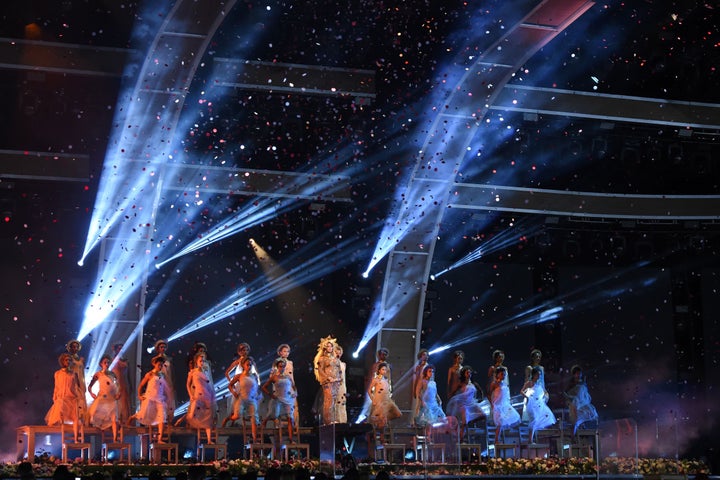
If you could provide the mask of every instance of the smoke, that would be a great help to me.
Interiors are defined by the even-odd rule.
[[[34,425],[38,423],[38,419],[43,419],[51,405],[51,392],[49,397],[45,398],[36,392],[22,391],[18,392],[13,392],[13,397],[5,396],[0,403],[0,438],[11,439],[15,437],[16,433],[16,427],[26,425]],[[25,447],[25,441],[23,438],[21,443],[16,443],[17,450],[0,450],[0,461],[5,462],[13,462],[18,460],[18,455],[22,455]],[[1,448],[7,448],[13,443],[6,441]]]

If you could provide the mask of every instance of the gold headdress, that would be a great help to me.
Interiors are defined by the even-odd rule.
[[[337,344],[337,340],[331,335],[321,338],[320,343],[319,341],[317,352],[313,362],[315,376],[318,381],[321,381],[318,370],[318,363],[324,352],[325,347],[327,343],[332,343],[334,348]]]

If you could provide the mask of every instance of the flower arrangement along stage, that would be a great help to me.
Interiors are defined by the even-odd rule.
[[[53,456],[43,455],[35,458],[35,462],[31,464],[34,475],[38,478],[51,478],[58,466],[65,465],[75,478],[90,478],[99,472],[105,477],[111,477],[114,472],[122,471],[127,478],[148,478],[152,473],[158,471],[164,478],[174,478],[180,472],[186,473],[189,466],[197,464],[192,462],[176,464],[152,464],[145,461],[128,464],[110,463],[101,463],[76,461],[70,464],[63,464],[59,458]],[[295,479],[295,472],[307,472],[309,476],[321,471],[332,471],[332,465],[323,465],[317,460],[296,460],[287,463],[268,459],[261,458],[254,460],[246,460],[242,459],[213,461],[202,464],[206,469],[206,477],[212,477],[223,471],[227,471],[232,477],[240,479],[252,479],[265,476],[268,471],[275,470],[283,474],[292,473]],[[0,466],[0,478],[21,478],[21,463],[5,463]]]
[[[541,475],[551,477],[596,475],[596,462],[591,458],[574,457],[568,458],[549,457],[545,458],[488,458],[479,463],[461,464],[423,464],[419,462],[396,464],[359,463],[357,467],[360,478],[371,478],[383,471],[393,477],[440,476],[466,476]],[[282,479],[308,478],[322,472],[331,479],[334,465],[313,460],[298,460],[287,463],[268,459],[247,460],[237,459],[216,461],[205,463],[208,478],[225,471],[235,478],[249,480],[266,476],[269,470],[279,474]],[[695,460],[679,460],[663,458],[633,458],[609,457],[600,462],[600,475],[640,475],[647,477],[662,475],[707,475],[711,473],[705,463]],[[99,473],[107,477],[112,476],[113,472],[122,471],[127,478],[148,478],[153,471],[159,471],[164,478],[174,478],[178,473],[185,472],[192,463],[158,465],[146,463],[120,464],[76,462],[66,466],[74,476],[88,478]],[[61,463],[58,458],[43,455],[35,459],[31,469],[36,477],[52,477],[55,470]],[[19,463],[5,463],[0,466],[0,478],[20,478]],[[339,464],[335,466],[335,472],[342,474],[343,468]]]
[[[394,477],[424,475],[427,470],[427,476],[473,476],[490,475],[494,476],[513,475],[584,476],[596,474],[596,463],[592,458],[574,457],[566,458],[551,457],[547,458],[489,458],[479,463],[461,464],[429,464],[425,466],[421,463],[385,464],[368,463],[359,465],[359,471],[373,477],[383,470]],[[608,457],[600,464],[600,475],[688,475],[709,474],[709,468],[705,463],[695,460],[654,459],[644,458],[640,459],[628,458]]]

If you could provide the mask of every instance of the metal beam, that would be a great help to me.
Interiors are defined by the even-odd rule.
[[[538,189],[482,184],[455,183],[452,187],[452,202],[448,204],[448,208],[566,216],[571,217],[658,220],[701,220],[720,219],[720,195],[700,195],[692,196],[670,195],[632,195]]]
[[[507,85],[495,100],[490,108],[497,110],[556,115],[570,117],[589,118],[610,121],[709,129],[720,129],[720,104],[714,104],[596,93],[516,85]]]
[[[375,88],[375,70],[306,65],[221,58],[216,58],[216,77],[211,80],[213,85],[237,88],[247,90],[285,92],[289,92],[301,95],[317,95],[350,97],[369,103],[376,97]]]
[[[521,85],[505,85],[489,109],[597,119],[610,121],[697,128],[720,129],[720,104],[714,104],[577,91]],[[376,96],[374,70],[257,61],[219,57],[214,59],[217,71],[213,80],[216,85],[258,91],[272,91],[311,95],[352,96],[361,101],[372,101]],[[126,49],[8,38],[0,38],[0,69],[39,71],[78,75],[121,77],[126,61],[133,52]],[[539,23],[526,22],[521,27],[527,30],[553,30],[554,27]],[[496,68],[505,66],[496,59],[483,62]]]
[[[347,176],[272,170],[201,165],[179,164],[172,169],[172,175],[164,182],[164,189],[171,191],[186,191],[190,184],[195,191],[230,195],[281,198],[291,198],[310,201],[328,201],[348,203],[352,202],[351,189],[351,178]],[[0,149],[0,178],[48,181],[89,182],[91,158],[87,155],[46,152],[7,150]],[[145,168],[148,163],[138,160],[128,160],[138,164],[138,168]]]
[[[31,180],[84,182],[89,180],[90,174],[90,159],[89,155],[30,151],[0,150],[0,178],[6,178]]]
[[[351,180],[349,176],[257,169],[201,165],[174,164],[165,175],[163,190],[185,192],[191,187],[193,191],[229,195],[241,195],[259,197],[284,198],[311,201],[331,201],[348,203],[352,202],[351,193]],[[131,160],[141,167],[146,165],[145,161]]]
[[[9,38],[0,38],[0,69],[6,69],[38,71],[77,75],[112,77],[120,77],[123,73],[126,61],[133,52],[127,49],[62,43]]]

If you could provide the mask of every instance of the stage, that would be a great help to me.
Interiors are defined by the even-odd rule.
[[[389,476],[393,478],[523,478],[534,476],[549,478],[600,478],[605,479],[662,478],[667,480],[685,478],[707,478],[711,472],[703,461],[666,458],[648,458],[608,456],[599,461],[595,457],[597,449],[587,440],[588,449],[566,449],[553,447],[551,441],[558,431],[547,431],[538,437],[542,443],[514,444],[511,437],[504,438],[508,443],[493,445],[486,442],[468,443],[443,441],[441,433],[431,438],[419,435],[416,428],[394,428],[390,443],[374,443],[372,428],[367,425],[335,424],[301,429],[298,442],[273,443],[273,437],[267,436],[268,443],[258,444],[243,442],[247,432],[241,427],[217,428],[218,444],[202,444],[198,439],[196,429],[172,428],[170,434],[171,442],[160,456],[152,456],[150,434],[146,427],[124,427],[124,440],[129,446],[128,455],[121,459],[107,451],[104,459],[101,454],[104,448],[118,446],[104,443],[99,429],[85,428],[85,451],[69,450],[65,460],[59,454],[61,428],[42,425],[25,425],[17,428],[17,462],[31,462],[36,477],[50,477],[58,465],[67,464],[76,477],[109,476],[118,471],[131,478],[148,478],[160,472],[164,478],[173,478],[184,473],[193,465],[203,465],[208,477],[226,476],[248,480],[256,478],[306,479],[311,478],[343,478],[356,470],[361,479]],[[6,463],[0,476],[8,478],[16,477],[18,463]],[[597,430],[590,430],[584,437],[597,441]],[[167,451],[175,449],[174,455]]]

